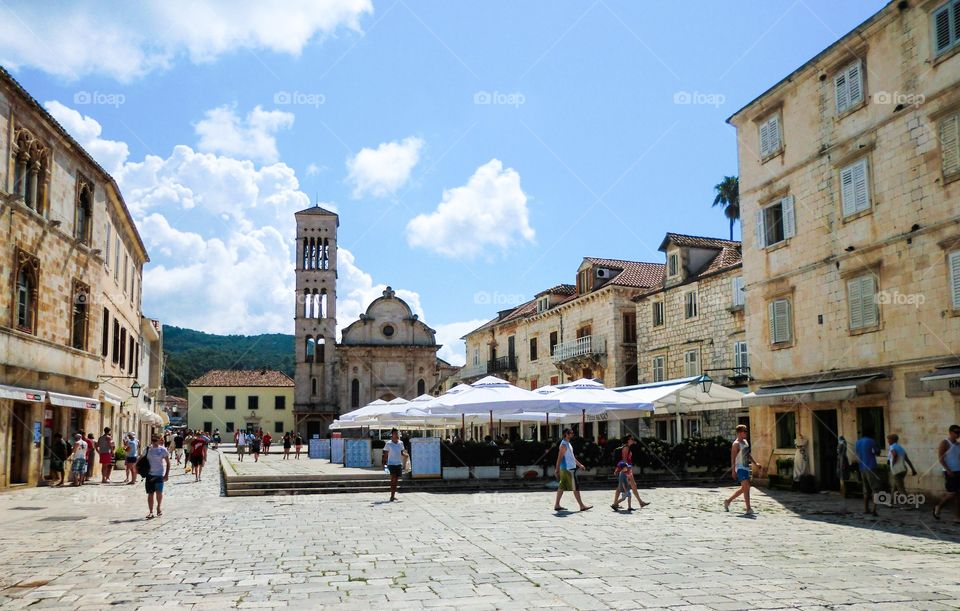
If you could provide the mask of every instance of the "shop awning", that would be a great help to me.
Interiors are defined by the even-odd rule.
[[[103,402],[108,403],[115,406],[120,406],[123,400],[109,393],[103,392]]]
[[[920,378],[924,390],[929,391],[943,390],[960,392],[960,367],[956,366],[939,368],[934,370]]]
[[[789,403],[807,403],[848,400],[862,394],[867,384],[882,376],[876,374],[844,378],[838,378],[810,383],[765,387],[744,396],[742,400],[744,406],[756,406],[773,405]]]
[[[42,391],[12,386],[0,385],[0,398],[5,399],[10,399],[19,401],[40,402],[44,401],[45,393]]]
[[[63,407],[67,407],[81,409],[100,410],[100,401],[92,398],[65,394],[48,391],[47,394],[51,404]]]

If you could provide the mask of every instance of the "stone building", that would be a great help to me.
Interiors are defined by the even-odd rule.
[[[277,437],[294,430],[294,381],[282,372],[264,369],[260,370],[211,370],[187,384],[187,427],[193,430],[199,429],[212,433],[219,430],[225,443],[232,443],[234,433],[238,430],[253,432],[261,430]]]
[[[576,271],[576,284],[560,284],[537,294],[533,299],[514,308],[499,312],[496,318],[465,335],[467,361],[459,376],[462,381],[468,382],[489,374],[500,376],[517,385],[531,389],[570,381],[581,378],[597,378],[610,388],[638,383],[636,306],[632,299],[646,290],[658,285],[664,272],[663,264],[586,257]],[[600,423],[598,431],[593,431],[593,423],[587,423],[586,435],[613,435],[619,433],[619,425]]]
[[[740,242],[672,233],[668,233],[659,248],[665,256],[664,274],[658,285],[634,298],[636,304],[638,365],[641,384],[708,374],[715,382],[730,387],[745,386],[749,373],[745,323],[745,306]],[[692,412],[682,418],[682,438],[702,435],[731,437],[736,424],[746,421],[746,411],[724,409]],[[654,414],[648,430],[641,430],[641,434],[649,434],[674,443],[679,439],[676,418],[665,414]]]
[[[337,229],[340,221],[336,214],[317,206],[296,213],[297,237],[296,281],[297,301],[295,317],[295,384],[294,413],[296,429],[309,437],[326,433],[329,423],[339,415],[377,399],[413,398],[421,394],[434,392],[455,369],[435,355],[441,347],[435,340],[435,331],[418,319],[409,306],[388,287],[357,320],[343,330],[341,342],[336,342]]]
[[[78,430],[98,432],[106,425],[119,430],[126,409],[134,415],[131,426],[139,426],[140,397],[132,398],[131,384],[137,379],[141,348],[140,277],[148,255],[113,178],[4,70],[0,69],[0,172],[0,233],[6,236],[0,247],[0,392],[0,487],[39,484],[46,474],[45,452],[55,432],[67,436]]]
[[[893,2],[734,114],[728,121],[737,128],[742,216],[745,226],[743,261],[753,394],[743,400],[750,406],[754,452],[762,464],[778,456],[793,456],[795,439],[806,445],[810,470],[823,488],[836,488],[837,438],[843,435],[850,444],[865,431],[871,431],[883,447],[886,433],[899,433],[921,475],[907,480],[907,488],[940,491],[942,487],[935,449],[960,414],[960,164],[960,3],[953,1]]]

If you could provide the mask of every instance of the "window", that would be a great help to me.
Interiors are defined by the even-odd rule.
[[[659,382],[665,380],[666,368],[666,356],[658,356],[653,358],[652,363],[653,382]]]
[[[17,309],[16,307],[17,326],[20,330],[30,333],[35,333],[38,291],[37,282],[37,275],[31,265],[22,261],[17,275],[16,296]]]
[[[355,408],[359,408],[360,398],[360,384],[358,379],[354,378],[351,382],[351,396],[350,403],[351,407]]]
[[[417,383],[417,396],[422,396],[420,395],[426,394],[426,389],[425,382],[423,379],[419,379]]]
[[[108,270],[110,266],[111,254],[111,247],[112,237],[111,226],[108,220],[105,224],[105,253],[104,260],[105,266]]]
[[[772,344],[783,343],[787,343],[791,341],[791,302],[787,299],[778,299],[771,302],[768,307],[769,327],[770,341]]]
[[[120,347],[120,328],[118,319],[114,318],[113,325],[113,342],[112,361],[115,365],[119,363]]]
[[[142,337],[141,341],[137,343],[135,347],[136,357],[134,362],[134,366],[133,373],[134,377],[139,377],[139,367],[142,361],[141,354]]]
[[[591,269],[585,269],[587,270],[580,271],[577,276],[577,294],[583,294],[589,292],[589,282],[591,271]]]
[[[128,339],[128,366],[127,371],[134,375],[135,372],[135,338],[132,333],[131,333]]]
[[[867,158],[862,158],[840,170],[841,195],[843,216],[847,217],[870,208],[869,181],[868,175]]]
[[[698,314],[697,291],[691,291],[686,293],[685,294],[685,318],[689,319],[696,317]]]
[[[757,217],[756,228],[756,236],[758,247],[762,248],[779,243],[794,236],[796,232],[796,228],[793,196],[787,196],[759,210]]]
[[[478,366],[480,361],[479,352],[479,348],[474,347],[474,351],[473,362],[474,366]]]
[[[700,422],[700,418],[691,418],[684,421],[685,427],[685,438],[700,437],[701,432]]]
[[[305,342],[306,342],[305,349],[305,362],[310,363],[314,362],[316,349],[315,340],[311,336],[307,336]]]
[[[792,411],[775,413],[776,423],[775,429],[776,431],[776,445],[778,449],[795,448],[796,426],[796,413]]]
[[[559,376],[551,376],[550,380],[550,384],[551,386],[555,386],[560,383],[559,382]]]
[[[248,397],[248,410],[257,410],[259,407],[259,397],[254,395]]]
[[[951,0],[932,12],[932,31],[935,57],[939,56],[957,45],[960,40],[960,0]]]
[[[679,258],[679,254],[673,253],[668,256],[668,275],[672,277],[678,275],[680,271]]]
[[[836,109],[838,114],[841,114],[847,110],[855,107],[864,100],[861,61],[857,60],[843,69],[835,78],[835,87]]]
[[[234,422],[228,422],[230,421],[226,422],[225,423],[225,432],[227,433],[231,433],[235,432],[234,426]]]
[[[737,276],[732,279],[732,307],[736,308],[745,306],[745,279],[741,276]]]
[[[877,443],[880,448],[885,447],[886,436],[885,431],[884,416],[882,407],[862,407],[857,409],[857,428],[859,437],[869,434]]]
[[[684,372],[686,377],[696,376],[701,375],[699,357],[699,350],[691,350],[685,352],[684,359]]]
[[[231,395],[225,397],[225,409],[230,410],[236,410],[236,397]]]
[[[213,409],[213,395],[202,395],[202,409]]]
[[[664,323],[664,302],[660,301],[652,302],[652,325],[655,327],[662,326]]]
[[[549,296],[544,296],[538,300],[538,306],[537,304],[538,312],[539,313],[549,310],[550,300]]]
[[[129,285],[129,255],[124,255],[123,278],[122,290],[126,295]]]
[[[939,137],[941,147],[942,167],[944,179],[960,177],[960,113],[955,113],[941,120],[939,126]]]
[[[203,423],[203,431],[207,432],[212,431],[213,427],[212,426],[212,422],[207,421]]]
[[[850,330],[854,330],[872,327],[878,325],[878,309],[876,295],[876,277],[871,273],[847,281]]]
[[[102,315],[102,326],[101,349],[101,356],[106,357],[109,352],[109,332],[110,314],[108,308],[103,308]]]
[[[747,349],[747,342],[743,341],[738,341],[734,343],[734,371],[735,375],[749,375],[749,361]]]
[[[774,155],[780,152],[782,148],[779,114],[774,114],[761,124],[759,128],[760,146],[760,155],[761,159],[765,159]]]
[[[120,369],[123,370],[126,365],[126,359],[127,333],[125,327],[120,329],[118,364]]]
[[[120,237],[118,231],[115,237],[114,264],[114,280],[118,281],[119,277],[120,261]]]
[[[388,338],[392,337],[394,335],[395,331],[394,327],[391,325],[385,325],[382,330],[383,335]]]
[[[625,366],[624,379],[624,383],[628,386],[635,385],[639,383],[639,376],[638,365],[635,363],[629,363]]]
[[[555,331],[550,333],[549,340],[549,345],[550,355],[553,356],[555,352],[555,348],[558,343],[558,333]]]
[[[655,421],[656,433],[656,438],[663,441],[668,441],[668,425],[667,421],[661,420]]]
[[[21,196],[25,205],[40,214],[46,217],[48,195],[47,180],[50,174],[50,150],[26,128],[19,128],[14,132],[15,150],[14,175],[15,194]]]
[[[89,181],[81,176],[78,179],[77,193],[75,205],[75,237],[81,242],[87,244],[91,244],[91,238],[93,207],[93,188]]]
[[[315,397],[318,393],[318,382],[316,377],[312,377],[314,378],[311,378],[311,395]]]
[[[276,434],[280,434],[284,433],[284,423],[282,422],[275,422],[274,427],[274,431]]]
[[[529,357],[530,361],[534,361],[538,360],[538,353],[537,338],[531,338],[529,341],[529,352],[530,356]]]
[[[286,397],[282,395],[275,396],[274,407],[275,410],[286,410]]]
[[[622,314],[623,330],[623,341],[626,343],[636,343],[637,339],[636,312],[625,312]]]
[[[960,251],[949,252],[948,259],[949,285],[951,296],[951,303],[954,310],[960,309]]]

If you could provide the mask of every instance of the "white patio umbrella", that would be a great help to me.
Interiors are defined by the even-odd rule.
[[[574,414],[581,423],[581,429],[584,428],[589,416],[605,416],[599,420],[620,419],[638,417],[654,409],[653,403],[617,392],[594,380],[584,378],[555,387],[552,391],[538,393],[558,401],[558,405],[555,411],[561,414],[560,418],[552,418],[548,415],[546,420],[549,427],[549,420],[569,422],[575,421],[561,415]]]
[[[377,399],[364,406],[340,416],[339,420],[346,422],[354,421],[358,419],[362,419],[374,415],[384,413],[389,413],[390,409],[385,407],[390,403],[381,399]]]

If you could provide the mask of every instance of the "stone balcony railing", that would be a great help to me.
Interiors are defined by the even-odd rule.
[[[473,364],[462,368],[459,373],[459,379],[465,379],[483,376],[488,373],[488,363],[484,361],[477,364]]]
[[[556,345],[552,357],[554,363],[580,357],[586,357],[606,354],[606,340],[601,337],[596,337],[591,335],[564,342]]]

